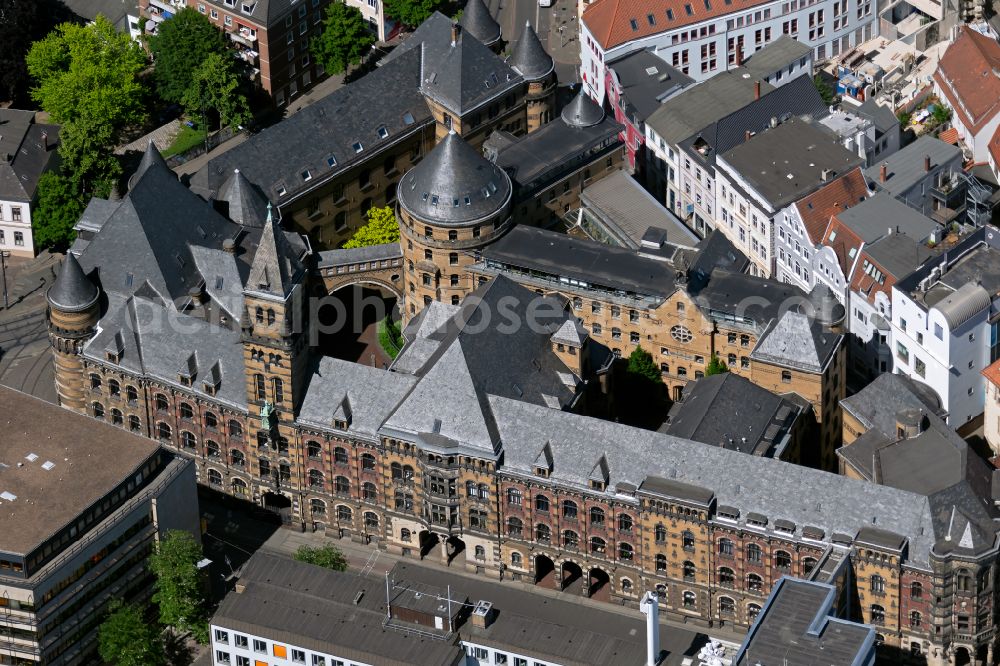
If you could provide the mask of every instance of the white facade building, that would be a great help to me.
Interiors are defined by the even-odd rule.
[[[32,208],[35,202],[38,182],[41,175],[57,162],[58,126],[34,123],[34,112],[0,108],[0,252],[9,252],[14,255],[32,257],[36,254],[32,231]]]

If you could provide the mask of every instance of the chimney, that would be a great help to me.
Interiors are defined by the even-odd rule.
[[[458,23],[453,23],[451,27],[451,45],[452,47],[456,46],[459,36],[460,31],[460,27]]]
[[[880,168],[879,178],[881,183],[886,183],[888,175],[887,168],[887,163],[883,162]]]
[[[911,439],[919,435],[926,429],[927,425],[926,418],[922,410],[917,408],[899,410],[896,415],[897,440]]]
[[[924,171],[926,172],[930,172],[931,168],[931,159],[929,155],[925,155],[924,158]]]
[[[236,250],[236,245],[235,240],[231,238],[228,238],[223,240],[222,246],[224,251],[229,254],[235,254]]]
[[[746,130],[745,133],[745,142],[749,141],[751,137],[751,132],[750,130]]]
[[[43,150],[47,151],[49,149],[48,138],[48,133],[44,129],[41,133],[41,137]]]
[[[658,598],[655,593],[647,591],[644,595],[640,603],[641,612],[646,616],[646,629],[647,659],[646,666],[658,666],[660,654],[658,612]]]
[[[755,80],[754,85],[754,99],[759,101],[761,94],[761,84],[760,80]]]
[[[736,67],[742,66],[743,62],[742,49],[738,46],[735,52],[735,60],[734,62]]]
[[[476,603],[471,616],[471,621],[473,626],[482,629],[489,627],[493,620],[494,614],[492,608],[492,602],[481,600]]]

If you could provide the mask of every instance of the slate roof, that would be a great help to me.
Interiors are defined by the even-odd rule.
[[[772,210],[777,210],[816,190],[824,184],[822,173],[831,170],[834,176],[847,172],[863,163],[863,159],[842,147],[831,134],[816,126],[794,117],[773,128],[760,133],[722,155],[722,159],[768,202]]]
[[[837,218],[867,244],[889,235],[900,233],[905,234],[914,241],[925,241],[941,228],[939,224],[886,193],[880,193],[848,209],[836,213]]]
[[[735,666],[794,664],[798,666],[852,666],[866,663],[874,657],[876,634],[871,626],[837,618],[835,604],[838,591],[831,585],[782,576],[773,588],[764,606],[736,654],[733,662]]]
[[[28,203],[33,200],[40,177],[54,163],[59,136],[59,125],[34,124],[34,112],[9,109],[0,109],[0,200],[4,200]]]
[[[872,99],[868,99],[854,111],[858,115],[870,119],[874,123],[876,130],[876,138],[880,138],[884,134],[894,130],[898,131],[899,120],[895,115],[890,108],[879,104]]]
[[[667,434],[749,454],[777,457],[781,452],[775,448],[781,445],[802,411],[798,405],[752,383],[746,378],[728,372],[705,377],[687,385],[683,392],[683,399],[672,406],[666,424],[660,429]]]
[[[503,97],[508,91],[522,83],[522,77],[477,38],[474,31],[462,29],[454,46],[451,41],[452,20],[436,11],[382,61],[386,65],[413,52],[420,53],[421,69],[418,80],[419,90],[457,115],[463,115],[491,100]],[[469,0],[474,4],[482,0]]]
[[[53,286],[48,290],[47,297],[48,301],[51,306],[65,312],[80,312],[92,306],[100,296],[99,290],[83,271],[75,255],[68,252]]]
[[[843,340],[843,335],[832,333],[824,330],[821,324],[800,313],[788,310],[760,337],[750,356],[752,360],[800,369],[814,373],[822,373]]]
[[[554,59],[546,52],[530,22],[526,21],[525,28],[520,39],[513,48],[513,54],[506,62],[527,81],[534,81],[544,78],[554,70]],[[470,0],[470,4],[475,3],[481,3],[481,0]]]
[[[295,7],[297,0],[256,0],[253,11],[249,16],[241,12],[239,15],[245,19],[249,18],[265,27],[273,26],[277,20],[282,18],[291,10]],[[210,4],[214,5],[222,9],[234,10],[233,8],[227,5],[221,0],[205,0]]]
[[[134,186],[153,165],[169,169],[159,150],[156,147],[152,139],[150,139],[135,172],[130,177],[127,185],[130,191]]]
[[[832,216],[863,201],[870,196],[862,168],[855,168],[833,180],[794,204],[797,209],[810,241],[815,245],[820,243]]]
[[[604,119],[605,115],[603,109],[587,95],[585,90],[582,86],[577,95],[563,109],[560,115],[563,122],[568,125],[581,128],[596,125]]]
[[[265,225],[256,251],[254,256],[246,286],[246,290],[278,297],[282,299],[287,298],[294,286],[300,282],[305,269],[298,250],[292,246],[282,229],[279,222],[272,218],[269,204]]]
[[[906,409],[922,409],[943,417],[940,399],[931,387],[902,375],[891,373],[882,373],[859,392],[840,401],[841,407],[868,428],[879,432],[888,437],[894,437],[896,432],[896,416],[899,411]]]
[[[260,187],[267,199],[279,205],[369,158],[371,154],[434,122],[419,88],[421,66],[420,49],[400,55],[389,63],[326,96],[276,124],[252,136],[245,142],[212,159],[191,177],[190,188],[204,198],[214,198],[236,168],[252,183]],[[387,138],[380,137],[378,130],[384,126]],[[362,147],[360,152],[354,147],[358,142]]]
[[[237,168],[233,173],[223,184],[218,192],[217,201],[226,205],[226,216],[232,221],[247,227],[263,228],[266,223],[268,213],[269,203],[258,187],[252,184]]]
[[[725,271],[734,274],[744,273],[750,265],[750,261],[723,233],[713,230],[708,236],[697,244],[695,252],[688,252],[688,256],[694,255],[688,262],[689,291],[695,293],[709,281],[710,277],[715,270]]]
[[[444,224],[465,225],[493,215],[508,205],[512,195],[512,182],[504,171],[481,155],[452,130],[414,167],[401,178],[397,191],[400,204],[418,219]]]
[[[784,309],[790,309],[812,307],[812,302],[808,294],[798,287],[766,278],[737,273],[717,267],[710,275],[705,286],[698,288],[702,280],[693,280],[688,287],[699,307],[704,310],[730,314],[739,313],[741,317],[762,327],[774,321]]]
[[[667,98],[693,83],[693,79],[648,50],[639,50],[608,63],[608,68],[618,80],[625,103],[625,112],[628,118],[644,122]]]
[[[462,28],[485,45],[491,45],[501,38],[501,28],[498,22],[493,18],[483,0],[467,0],[459,23]]]
[[[924,243],[919,242],[904,234],[894,234],[884,236],[863,248],[858,266],[863,267],[866,260],[879,270],[880,275],[874,275],[863,270],[855,270],[854,275],[850,277],[851,289],[865,296],[869,302],[874,303],[874,293],[881,292],[891,299],[891,290],[896,281],[910,273],[936,254]]]
[[[62,4],[66,6],[73,14],[87,21],[94,21],[98,15],[103,15],[120,31],[127,31],[129,27],[127,19],[128,14],[139,17],[138,4],[136,0],[62,0]]]
[[[902,196],[927,176],[924,170],[924,157],[930,155],[932,170],[943,164],[953,162],[955,167],[960,168],[962,151],[958,146],[951,145],[925,134],[911,144],[890,155],[880,162],[865,169],[865,174],[873,189],[887,191],[896,196]],[[883,183],[880,179],[880,169],[883,164],[887,165],[887,180]]]
[[[674,146],[713,122],[743,107],[755,99],[755,81],[752,77],[744,78],[745,70],[737,68],[720,73],[700,83],[689,87],[665,102],[646,119],[646,124],[668,143]],[[763,80],[760,84],[762,96],[775,88]],[[619,0],[600,0],[599,4]]]
[[[959,26],[958,35],[942,56],[933,76],[964,125],[973,134],[978,133],[1000,110],[1000,44],[993,38],[982,34],[968,26]]]
[[[789,65],[798,62],[801,58],[812,55],[812,49],[807,45],[789,36],[783,34],[754,53],[744,60],[743,66],[752,74],[759,77],[766,77]]]

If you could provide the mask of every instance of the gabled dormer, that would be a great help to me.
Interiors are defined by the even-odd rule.
[[[607,489],[610,481],[610,471],[606,457],[603,453],[593,467],[588,478],[589,484],[592,489],[603,491]]]
[[[541,449],[533,462],[533,470],[536,475],[541,477],[548,478],[551,474],[553,470],[553,455],[550,443],[547,441]]]

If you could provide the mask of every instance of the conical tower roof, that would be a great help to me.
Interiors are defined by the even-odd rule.
[[[598,105],[586,94],[585,90],[581,87],[580,93],[562,110],[561,115],[562,120],[568,125],[575,127],[589,127],[602,122],[605,116],[603,109]]]
[[[498,41],[501,36],[501,29],[482,0],[468,0],[459,23],[467,32],[484,44],[488,46]]]
[[[423,160],[401,178],[397,192],[401,205],[417,219],[457,225],[473,222],[496,213],[507,205],[511,197],[512,188],[510,179],[502,169],[487,160],[452,130]]]
[[[51,307],[66,312],[78,312],[88,309],[99,299],[100,292],[96,285],[87,277],[74,254],[68,253],[55,282],[48,292],[47,298]]]
[[[268,204],[266,222],[251,268],[246,287],[247,291],[276,296],[283,299],[289,295],[295,283],[304,268],[298,257],[277,221],[272,219],[270,203]]]
[[[137,169],[129,179],[127,188],[131,191],[135,185],[146,171],[154,165],[162,166],[163,169],[170,171],[169,167],[156,147],[151,139],[150,140]]]
[[[241,173],[239,169],[235,169],[233,174],[220,188],[217,200],[224,201],[228,204],[228,215],[229,219],[243,226],[259,228],[265,227],[269,203],[262,193]]]
[[[527,80],[531,81],[544,78],[554,70],[554,62],[551,56],[546,52],[529,20],[520,39],[514,47],[513,54],[507,63]]]

